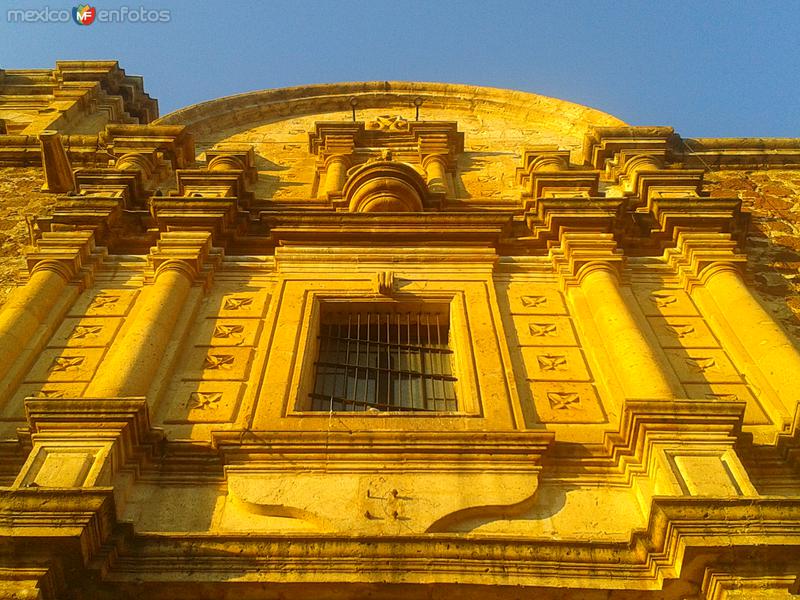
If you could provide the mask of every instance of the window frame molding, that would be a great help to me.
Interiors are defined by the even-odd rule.
[[[450,324],[450,346],[452,350],[452,369],[456,380],[454,384],[457,407],[456,411],[333,411],[337,417],[364,418],[426,418],[437,419],[445,417],[483,416],[475,359],[470,332],[466,299],[464,290],[422,290],[409,293],[397,293],[389,297],[349,290],[340,292],[308,290],[305,296],[305,305],[302,312],[303,324],[298,342],[294,371],[291,378],[291,389],[295,390],[287,404],[285,417],[318,416],[330,414],[324,411],[311,411],[309,393],[314,389],[316,373],[315,364],[319,355],[319,332],[323,305],[356,303],[361,306],[368,304],[419,304],[448,305]],[[344,305],[341,312],[347,312]]]

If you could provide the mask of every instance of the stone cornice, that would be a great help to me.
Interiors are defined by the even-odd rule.
[[[575,590],[628,590],[645,599],[660,591],[687,570],[726,561],[736,549],[758,547],[755,557],[764,562],[781,556],[800,569],[796,556],[800,548],[800,503],[797,499],[755,498],[653,498],[647,530],[635,532],[628,541],[592,543],[536,538],[527,540],[486,535],[474,537],[441,533],[430,535],[375,536],[219,534],[138,534],[111,557],[105,574],[114,581],[114,592],[127,589],[143,591],[156,600],[173,597],[174,590],[196,581],[197,573],[223,570],[256,587],[267,583],[293,597],[304,598],[303,586],[323,572],[330,584],[318,583],[308,597],[317,597],[321,590],[347,591],[347,586],[383,582],[391,575],[393,584],[401,586],[407,598],[431,598],[432,584],[447,584],[457,574],[459,583],[481,585],[481,597],[506,598],[508,585],[538,591],[555,585]],[[291,567],[295,583],[286,583],[281,571]],[[414,586],[421,575],[425,585]]]

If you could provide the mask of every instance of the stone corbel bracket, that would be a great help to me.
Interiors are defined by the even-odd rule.
[[[230,509],[249,514],[300,519],[323,531],[357,533],[377,533],[389,530],[406,533],[442,532],[469,518],[502,518],[521,513],[532,503],[538,484],[541,457],[552,443],[553,433],[401,432],[270,432],[215,432],[213,441],[226,463]]]
[[[524,151],[523,166],[516,169],[517,181],[523,188],[524,220],[532,235],[526,240],[543,248],[558,242],[561,232],[569,230],[589,230],[603,232],[619,233],[626,206],[624,198],[598,198],[599,171],[572,170],[569,166],[570,152],[553,146],[539,146]]]
[[[737,198],[717,198],[694,196],[683,196],[678,192],[673,195],[659,195],[648,200],[649,207],[654,223],[657,227],[651,230],[651,239],[657,242],[662,250],[677,243],[681,231],[695,231],[724,234],[729,236],[740,244],[744,244],[750,220],[750,213],[741,210],[741,200]]]
[[[220,267],[224,256],[223,250],[212,245],[212,237],[209,233],[200,231],[176,231],[162,233],[156,247],[151,248],[145,273],[145,281],[152,284],[163,269],[176,268],[188,275],[191,280],[201,283],[206,289],[210,286],[214,271]]]
[[[108,125],[103,138],[109,151],[116,157],[121,157],[127,154],[146,154],[155,153],[157,158],[167,161],[173,170],[186,168],[195,162],[195,150],[193,137],[186,127],[181,125]]]
[[[112,485],[116,474],[125,469],[138,473],[139,468],[163,438],[163,433],[151,429],[146,398],[83,398],[74,400],[27,398],[25,404],[33,448],[14,485],[18,487],[91,487]]]
[[[546,248],[558,243],[564,232],[573,231],[584,231],[601,232],[605,234],[620,235],[623,216],[625,212],[625,200],[620,198],[556,197],[544,197],[536,200],[534,209],[526,212],[525,219],[532,236],[527,240],[538,247]]]
[[[255,165],[255,156],[252,145],[225,145],[206,152],[206,169],[178,169],[176,173],[178,187],[177,192],[170,195],[197,197],[209,196],[216,197],[236,197],[245,209],[253,197],[252,188],[257,179],[258,175]]]

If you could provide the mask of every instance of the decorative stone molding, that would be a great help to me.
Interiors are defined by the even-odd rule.
[[[106,253],[105,249],[96,249],[93,232],[85,231],[65,231],[61,232],[45,232],[37,241],[36,249],[25,256],[28,270],[31,275],[38,271],[49,270],[59,273],[69,283],[77,282],[84,286],[90,285],[93,280],[94,270]]]
[[[523,186],[523,202],[526,210],[535,209],[537,198],[586,198],[598,196],[599,172],[594,171],[572,170],[570,166],[570,151],[560,150],[554,146],[538,146],[525,150],[523,157],[523,166],[516,169],[517,183]]]
[[[32,436],[33,448],[13,487],[87,487],[110,486],[121,469],[136,469],[162,437],[151,430],[145,398],[91,398],[72,400],[27,398],[25,408]]]
[[[365,163],[391,160],[400,165],[405,164],[419,176],[422,171],[425,175],[423,180],[426,193],[420,196],[432,199],[431,206],[437,209],[442,200],[453,193],[452,173],[455,169],[455,157],[464,150],[464,134],[457,131],[457,124],[449,122],[407,121],[399,117],[386,116],[375,122],[317,122],[314,132],[309,133],[309,151],[319,157],[317,165],[318,197],[324,197],[342,208],[349,206],[348,202],[337,203],[346,185],[352,189],[349,179],[354,171],[360,173],[359,167]],[[394,205],[406,211],[407,202],[394,200],[387,205]]]
[[[71,192],[75,189],[75,181],[72,170],[71,164],[62,143],[60,134],[56,131],[46,130],[39,135],[42,152],[42,164],[44,169],[45,181],[41,191],[57,193]]]
[[[206,152],[207,169],[180,169],[176,170],[177,191],[167,196],[153,196],[150,201],[151,212],[161,232],[181,229],[202,230],[212,233],[216,244],[224,246],[229,240],[244,232],[244,215],[254,196],[252,188],[257,178],[254,154],[252,145],[224,145]]]
[[[391,530],[408,533],[447,532],[463,520],[520,513],[533,501],[536,491],[541,458],[553,440],[553,433],[485,433],[480,436],[462,432],[326,432],[285,432],[254,432],[250,435],[215,433],[215,444],[225,458],[229,493],[239,511],[287,517],[311,522],[324,531],[366,533]],[[290,471],[297,486],[286,486],[284,482]]]
[[[625,461],[630,460],[647,467],[648,485],[654,494],[681,496],[755,496],[757,493],[735,451],[745,407],[745,402],[722,399],[703,400],[626,400],[624,407],[619,433],[606,437],[606,443],[616,447],[615,454],[626,455]]]
[[[0,534],[7,543],[14,548],[13,561],[6,562],[0,576],[0,590],[11,598],[40,598],[44,600],[55,600],[62,597],[66,587],[74,582],[73,577],[86,578],[90,563],[102,554],[117,525],[113,492],[110,488],[84,488],[58,489],[43,487],[7,488],[0,488]]]
[[[583,278],[593,270],[598,269],[606,270],[614,274],[618,280],[621,275],[621,270],[625,260],[623,252],[619,249],[612,233],[598,233],[565,231],[561,234],[559,246],[551,248],[549,254],[554,270],[559,276],[563,289],[567,289],[573,286],[579,286]]]
[[[214,271],[221,263],[223,255],[222,250],[212,247],[212,237],[208,232],[176,231],[162,233],[156,247],[152,248],[148,258],[148,264],[145,276],[146,281],[153,282],[158,278],[159,274],[167,270],[178,270],[186,275],[192,281],[197,281],[206,286],[210,285],[212,275]]]
[[[377,212],[422,212],[426,206],[430,206],[430,197],[426,183],[412,167],[406,164],[387,161],[376,161],[359,166],[350,171],[342,192],[342,197],[351,213]]]
[[[740,265],[746,263],[746,256],[737,252],[737,245],[728,233],[700,232],[691,230],[685,231],[678,228],[675,235],[676,243],[675,247],[665,250],[664,259],[670,267],[680,278],[683,287],[690,293],[696,285],[702,285],[705,279],[717,269],[730,269],[737,270]]]
[[[584,163],[604,173],[606,179],[614,180],[621,176],[629,178],[640,170],[649,170],[661,168],[671,158],[671,143],[675,135],[672,127],[591,127],[584,137],[583,154]]]

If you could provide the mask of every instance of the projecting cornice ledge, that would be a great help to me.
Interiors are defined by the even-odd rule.
[[[791,169],[800,168],[800,138],[709,138],[679,139],[682,147],[680,155],[685,165],[691,168],[702,168],[711,170],[728,169],[759,169],[782,168]]]
[[[800,570],[800,499],[678,498],[654,497],[647,529],[633,534],[628,542],[590,543],[566,540],[487,537],[471,538],[448,534],[414,534],[375,536],[332,535],[309,537],[249,533],[245,535],[205,534],[136,534],[102,558],[103,569],[79,573],[99,599],[130,595],[158,600],[171,598],[197,584],[198,573],[225,572],[242,592],[269,584],[272,591],[294,598],[312,598],[330,590],[346,596],[350,586],[354,595],[379,584],[383,592],[394,585],[407,598],[448,597],[446,586],[457,573],[460,583],[481,587],[481,598],[508,598],[508,586],[522,587],[545,598],[563,597],[565,587],[581,598],[581,590],[606,590],[610,592],[628,590],[627,598],[703,598],[699,588],[705,571],[719,571],[745,556],[748,564],[758,564],[763,578]],[[213,584],[205,582],[203,590],[206,597],[215,598]],[[292,583],[286,583],[285,571],[289,567],[293,574]],[[325,573],[327,583],[319,583],[319,573]]]

